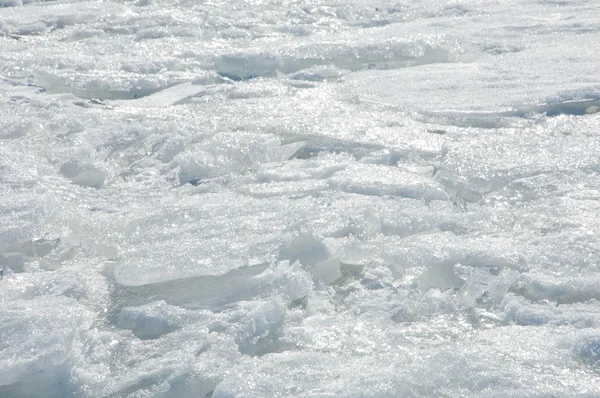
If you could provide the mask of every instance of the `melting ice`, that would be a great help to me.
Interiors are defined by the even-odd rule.
[[[599,6],[597,1],[397,0],[91,1],[0,0],[0,397],[360,397],[597,396],[600,390],[600,155]]]

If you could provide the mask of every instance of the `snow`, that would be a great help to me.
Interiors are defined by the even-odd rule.
[[[161,1],[0,0],[0,397],[189,397],[596,396],[600,390],[600,279],[597,266],[600,249],[600,109],[598,4],[593,0],[549,1],[503,0],[412,1],[334,0]]]

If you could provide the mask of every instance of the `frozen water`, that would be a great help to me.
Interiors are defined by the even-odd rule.
[[[141,1],[0,0],[0,397],[342,397],[598,396],[600,389],[600,153],[599,6],[595,0],[546,1],[506,0],[353,0]]]

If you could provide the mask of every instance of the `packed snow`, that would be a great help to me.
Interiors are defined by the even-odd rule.
[[[138,0],[85,1],[0,0],[0,397],[595,397],[600,393],[600,8],[598,0]]]

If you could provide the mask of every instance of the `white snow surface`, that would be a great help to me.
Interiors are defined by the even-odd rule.
[[[91,1],[0,0],[0,397],[599,397],[600,387],[600,3],[596,0],[130,0]]]

